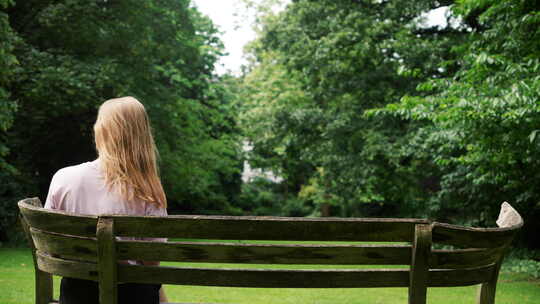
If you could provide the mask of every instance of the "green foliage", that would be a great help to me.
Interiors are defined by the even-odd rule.
[[[96,158],[93,143],[92,126],[95,120],[97,107],[105,100],[115,97],[129,95],[134,96],[144,103],[150,115],[160,156],[161,174],[171,209],[187,212],[227,210],[238,195],[240,184],[241,157],[231,90],[232,86],[226,77],[220,78],[213,74],[213,68],[223,48],[212,22],[191,6],[189,0],[168,0],[159,2],[78,0],[54,1],[1,1],[0,22],[0,131],[0,165],[2,169],[2,188],[14,183],[16,190],[1,190],[2,204],[0,215],[11,219],[13,214],[3,210],[15,210],[14,201],[23,196],[35,195],[45,199],[51,176],[60,168]],[[12,223],[2,217],[2,223]]]
[[[302,217],[312,215],[314,210],[312,205],[305,201],[301,199],[297,198],[289,198],[284,204],[281,209],[281,215],[291,217]]]
[[[256,26],[259,36],[249,47],[252,62],[242,77],[217,76],[211,71],[223,49],[214,25],[185,0],[168,0],[157,3],[136,1],[0,1],[0,199],[11,203],[22,193],[38,193],[43,198],[53,173],[61,167],[94,158],[91,127],[99,104],[107,98],[124,95],[139,97],[148,107],[161,156],[161,174],[172,209],[185,212],[299,216],[320,214],[321,207],[330,204],[335,215],[428,216],[444,221],[457,221],[492,226],[502,199],[513,203],[525,217],[528,226],[537,221],[540,196],[539,128],[540,122],[540,8],[535,0],[394,1],[367,1],[295,0],[277,15],[271,8],[278,0],[265,0],[261,5],[245,0],[252,7],[257,7]],[[254,147],[247,157],[252,166],[270,170],[285,180],[280,185],[259,179],[241,186],[240,173],[243,163],[239,131]],[[426,12],[449,4],[451,25],[444,27],[426,27],[421,25]],[[14,205],[0,206],[2,229],[13,224]]]
[[[258,166],[271,169],[284,178],[288,189],[295,194],[304,189],[301,195],[317,202],[333,200],[342,208],[341,215],[352,215],[364,203],[388,204],[398,206],[403,214],[425,214],[425,203],[432,189],[426,185],[439,174],[428,155],[419,155],[410,142],[417,141],[409,131],[417,128],[422,124],[392,117],[365,117],[364,111],[398,101],[403,95],[415,92],[416,85],[429,78],[440,78],[453,72],[454,65],[449,65],[446,70],[437,69],[440,61],[452,59],[455,55],[449,51],[452,45],[465,39],[465,30],[447,28],[442,30],[419,27],[419,16],[434,7],[432,1],[394,2],[315,1],[293,1],[282,13],[276,15],[268,14],[260,21],[261,37],[250,46],[255,61],[244,79],[243,96],[243,126],[249,139],[255,147],[249,158]]]
[[[22,189],[14,180],[17,176],[17,170],[7,161],[6,157],[10,150],[8,142],[8,131],[12,125],[17,105],[14,98],[10,93],[10,88],[19,63],[14,53],[15,45],[21,40],[9,25],[9,17],[3,10],[13,3],[6,0],[1,0],[0,5],[0,45],[0,201],[5,202],[13,202],[15,198],[20,194]],[[17,211],[16,206],[12,204],[1,203],[0,206],[0,242],[6,241],[9,235],[13,235]]]
[[[324,170],[319,168],[317,171],[317,174],[310,178],[306,184],[302,185],[301,189],[298,194],[298,198],[303,200],[312,202],[316,206],[320,209],[322,204],[328,204],[334,206],[338,206],[343,204],[343,198],[337,195],[330,193],[328,190],[330,187],[324,184],[327,180],[324,179]]]
[[[505,270],[516,273],[521,273],[526,274],[531,277],[536,279],[540,278],[540,262],[530,259],[522,259],[518,260],[512,260],[505,265]]]
[[[540,9],[535,1],[394,1],[318,1],[298,0],[291,3],[279,15],[265,9],[258,22],[259,38],[249,46],[253,61],[240,90],[242,127],[254,147],[248,157],[255,166],[273,170],[285,179],[283,183],[285,195],[313,203],[318,208],[327,203],[340,208],[333,211],[339,215],[429,216],[444,221],[493,226],[501,201],[508,200],[525,215],[526,230],[522,238],[529,237],[529,246],[536,246],[532,237],[538,217],[540,180],[538,156],[540,144],[538,138],[540,87]],[[420,25],[424,14],[434,8],[451,4],[449,15],[450,25],[430,28]]]
[[[242,191],[239,199],[238,206],[243,210],[245,214],[260,215],[280,215],[280,208],[283,198],[279,192],[276,184],[264,178],[255,178],[253,181],[242,184]]]
[[[428,128],[420,131],[430,133],[422,142],[433,155],[433,159],[443,172],[438,200],[455,208],[466,208],[482,221],[495,215],[502,199],[512,202],[527,216],[540,200],[538,189],[540,164],[537,157],[540,147],[536,137],[539,123],[540,77],[540,7],[533,1],[460,1],[452,10],[466,22],[470,30],[471,42],[463,47],[454,48],[454,53],[461,55],[453,62],[460,67],[455,75],[426,81],[418,87],[419,93],[401,98],[401,102],[387,106],[383,112],[403,118],[429,122]],[[441,62],[442,67],[450,62]]]
[[[258,177],[250,181],[243,184],[241,193],[237,205],[241,210],[243,214],[256,215],[290,216],[295,217],[310,215],[313,211],[313,206],[304,200],[296,198],[287,198],[283,193],[282,186],[267,179]]]
[[[518,250],[514,249],[505,260],[502,266],[502,271],[524,274],[530,277],[538,279],[540,278],[540,269],[539,252],[530,251],[521,249],[522,250]]]
[[[340,208],[338,215],[365,215],[374,212],[378,215],[427,216],[443,221],[492,226],[502,201],[508,200],[525,215],[526,229],[533,231],[538,212],[540,171],[537,155],[540,148],[538,137],[540,88],[540,9],[535,1],[385,1],[318,1],[298,0],[291,3],[278,15],[266,10],[258,22],[259,38],[249,47],[254,61],[245,77],[241,92],[242,126],[254,147],[248,158],[257,166],[272,170],[284,178],[284,192],[319,206],[329,203]],[[421,26],[423,16],[432,9],[450,4],[449,25],[441,27]]]
[[[286,71],[284,66],[272,62],[280,54],[274,53],[263,54],[265,59],[259,65],[243,78],[240,91],[237,98],[241,101],[242,112],[240,121],[245,134],[254,147],[253,152],[249,156],[250,163],[256,167],[268,168],[286,180],[287,186],[297,190],[297,185],[305,182],[313,168],[305,160],[306,155],[302,153],[299,142],[305,147],[312,138],[309,126],[316,118],[312,117],[317,114],[310,108],[309,99],[300,87],[299,75],[292,75]],[[290,133],[291,128],[304,128],[301,135]]]

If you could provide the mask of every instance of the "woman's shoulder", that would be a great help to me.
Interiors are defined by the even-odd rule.
[[[81,178],[95,171],[99,168],[97,160],[93,161],[87,162],[62,168],[57,171],[53,176],[53,180],[65,180],[69,181],[75,179]]]
[[[77,196],[82,186],[86,188],[94,183],[98,174],[92,172],[97,170],[93,170],[92,162],[86,162],[81,164],[65,167],[59,170],[53,175],[49,188],[49,190],[45,206],[47,208],[64,210],[76,213],[77,210],[70,210],[66,204],[69,200]]]

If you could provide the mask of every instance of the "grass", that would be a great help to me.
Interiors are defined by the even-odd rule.
[[[317,304],[335,303],[352,304],[360,303],[393,304],[407,303],[407,288],[347,289],[272,289],[172,286],[166,285],[166,289],[170,301],[174,302],[205,303],[235,303],[242,304],[263,303],[298,304],[302,303]],[[34,274],[32,258],[29,249],[0,248],[0,304],[17,304],[34,303]],[[496,304],[535,304],[540,303],[540,281],[534,281],[523,275],[508,273],[502,273],[500,277],[497,291]],[[429,288],[428,293],[428,303],[452,304],[469,303],[476,303],[476,286],[469,287],[445,288]],[[59,278],[55,277],[55,298],[58,294]]]

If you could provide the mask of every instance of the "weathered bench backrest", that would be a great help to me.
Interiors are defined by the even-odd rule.
[[[494,286],[504,251],[522,224],[520,215],[507,204],[503,206],[506,221],[501,228],[469,228],[414,219],[303,218],[203,216],[136,217],[128,216],[77,216],[57,211],[45,210],[33,201],[22,200],[19,206],[35,248],[37,270],[63,276],[100,281],[101,303],[115,303],[117,282],[132,282],[211,286],[309,288],[362,287],[409,287],[410,303],[425,303],[426,288],[432,286],[442,287],[481,284],[487,285],[482,304],[494,296]],[[254,268],[210,268],[148,266],[117,264],[116,260],[171,261],[183,262],[251,264],[397,265],[404,265],[408,267],[390,269],[350,267],[343,269],[302,270],[296,269],[265,269],[263,265]],[[119,239],[115,237],[190,239],[190,241],[164,242]],[[432,242],[459,247],[451,250],[432,250]],[[278,241],[295,241],[292,243],[244,243],[237,240]],[[367,245],[361,242],[382,242]],[[350,244],[335,244],[336,240]]]

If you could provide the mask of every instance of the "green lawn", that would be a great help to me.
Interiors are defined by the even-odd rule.
[[[347,289],[270,289],[173,286],[166,285],[166,289],[171,301],[195,303],[203,302],[210,303],[243,303],[247,304],[258,303],[308,303],[312,304],[337,303],[349,304],[358,303],[394,304],[407,303],[407,288]],[[33,303],[34,292],[33,269],[31,254],[28,249],[22,249],[0,248],[0,304],[18,304]],[[531,281],[526,277],[514,274],[502,273],[498,284],[497,299],[497,304],[540,304],[540,281]],[[475,303],[476,287],[451,288],[431,288],[428,292],[428,302],[445,304]],[[55,278],[55,296],[58,296],[58,278]]]

